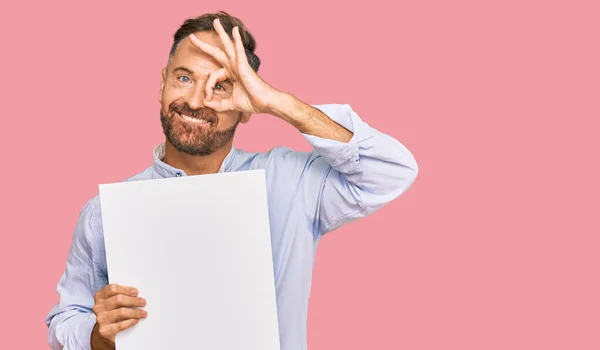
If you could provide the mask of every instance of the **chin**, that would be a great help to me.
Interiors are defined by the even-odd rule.
[[[174,136],[172,132],[167,138],[167,139],[173,146],[177,151],[188,155],[195,156],[204,156],[209,155],[215,152],[214,146],[208,144],[203,140],[199,140],[195,135],[183,134],[179,133]]]

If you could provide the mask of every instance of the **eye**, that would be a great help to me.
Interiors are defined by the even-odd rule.
[[[225,89],[221,84],[217,83],[214,88],[217,90],[225,90]]]
[[[180,82],[185,83],[186,83],[186,84],[191,82],[191,79],[187,76],[179,76],[178,79]]]

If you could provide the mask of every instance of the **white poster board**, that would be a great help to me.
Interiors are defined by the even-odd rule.
[[[146,299],[148,316],[133,327],[116,335],[116,350],[156,350],[175,349],[222,350],[280,350],[265,177],[264,169],[247,171],[105,184],[99,186],[109,282],[138,288],[140,296]]]

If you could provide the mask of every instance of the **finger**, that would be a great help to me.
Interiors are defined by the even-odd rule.
[[[235,63],[236,59],[236,52],[233,44],[229,36],[226,32],[218,18],[214,20],[213,25],[223,44],[225,49],[225,52],[231,61],[231,62]]]
[[[211,72],[205,86],[205,97],[207,101],[213,100],[212,99],[214,91],[214,88],[217,82],[226,80],[227,79],[227,75],[225,69],[221,68],[217,70],[212,72]]]
[[[220,49],[202,41],[193,34],[192,33],[189,37],[192,44],[210,56],[216,61],[224,67],[227,68],[230,66],[228,59],[225,53]]]
[[[143,298],[130,296],[122,294],[118,294],[107,299],[102,303],[104,307],[104,311],[108,311],[120,308],[121,307],[140,307],[146,305],[146,300]]]
[[[237,58],[238,59],[237,63],[240,64],[248,63],[248,61],[239,30],[239,27],[235,26],[233,30],[233,35]]]
[[[109,284],[96,293],[95,298],[96,303],[100,302],[113,296],[118,294],[122,294],[134,296],[138,295],[138,291],[136,288],[128,286],[123,286],[116,284]]]
[[[218,112],[228,111],[233,110],[233,103],[231,98],[226,98],[228,99],[217,99],[209,101],[204,100],[204,106],[212,109]]]
[[[116,323],[99,326],[99,332],[103,337],[107,338],[111,338],[118,333],[130,328],[137,324],[139,321],[139,319],[129,319]]]
[[[136,319],[143,318],[147,317],[147,311],[140,309],[130,308],[124,307],[102,313],[96,317],[97,324],[110,324],[129,319]]]

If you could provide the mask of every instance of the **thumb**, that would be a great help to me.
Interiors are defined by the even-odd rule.
[[[218,112],[229,111],[227,110],[232,110],[233,105],[231,99],[213,99],[209,101],[208,102],[206,99],[202,102],[204,106],[212,109]]]

